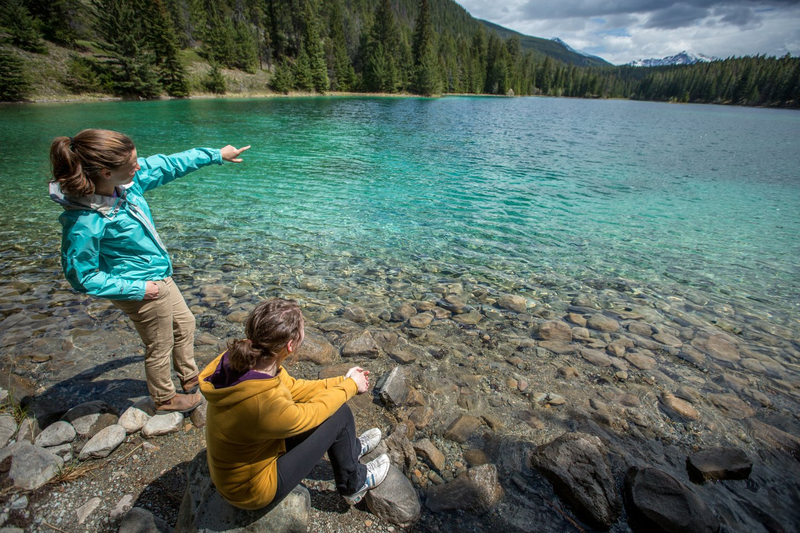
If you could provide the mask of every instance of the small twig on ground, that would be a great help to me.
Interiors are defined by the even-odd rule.
[[[50,484],[57,484],[65,482],[73,481],[88,474],[93,471],[101,468],[105,466],[106,462],[95,465],[89,465],[83,464],[83,465],[65,468],[61,472],[48,482]]]
[[[48,523],[47,522],[43,522],[43,525],[52,529],[58,531],[62,533],[67,533],[66,531]]]
[[[129,452],[127,454],[117,461],[117,463],[119,463],[123,461],[129,457],[131,455],[138,449],[143,446],[144,442],[141,442]]]

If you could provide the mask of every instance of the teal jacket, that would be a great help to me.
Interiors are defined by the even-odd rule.
[[[79,197],[64,195],[58,183],[50,183],[50,197],[66,209],[59,217],[62,228],[61,262],[66,278],[74,289],[80,292],[115,300],[144,300],[146,281],[165,279],[172,274],[172,264],[168,253],[155,228],[150,209],[142,194],[207,165],[224,163],[219,149],[197,148],[169,156],[159,155],[137,159],[141,168],[135,175],[132,182],[116,188],[117,198],[98,195]]]

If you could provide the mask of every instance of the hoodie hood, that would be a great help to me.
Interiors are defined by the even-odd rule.
[[[49,193],[52,200],[61,205],[66,210],[93,210],[107,217],[112,218],[118,212],[125,201],[127,196],[127,190],[132,184],[116,187],[118,197],[111,197],[95,194],[87,196],[73,196],[65,194],[61,189],[59,183],[55,182],[49,182]]]
[[[201,392],[209,402],[220,407],[228,407],[245,401],[252,397],[273,389],[277,389],[281,383],[281,375],[285,373],[284,367],[280,366],[276,376],[272,377],[254,372],[237,373],[230,369],[225,358],[227,351],[213,361],[201,372],[199,380]]]

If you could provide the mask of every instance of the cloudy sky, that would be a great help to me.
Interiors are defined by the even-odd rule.
[[[491,21],[525,34],[545,38],[559,37],[575,49],[597,55],[614,64],[623,64],[639,58],[660,58],[687,50],[691,52],[720,57],[762,54],[781,56],[788,52],[795,56],[800,55],[800,0],[612,0],[456,0],[475,17]]]

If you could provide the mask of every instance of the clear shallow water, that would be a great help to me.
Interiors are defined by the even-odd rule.
[[[697,303],[735,304],[795,329],[800,296],[800,114],[790,111],[632,102],[528,98],[455,98],[431,99],[317,98],[311,99],[217,100],[3,106],[0,110],[0,214],[2,218],[2,261],[7,267],[29,262],[28,276],[34,276],[36,261],[57,256],[60,228],[56,220],[60,209],[47,198],[48,146],[54,136],[72,134],[88,126],[120,130],[132,136],[141,155],[169,153],[195,146],[253,145],[243,164],[209,168],[151,193],[150,200],[161,234],[184,273],[199,276],[212,264],[232,263],[252,280],[313,273],[332,285],[349,274],[347,264],[434,272],[438,282],[467,275],[501,290],[529,288],[532,281],[571,290],[586,283],[598,289],[621,278],[653,295],[685,295]],[[44,280],[58,277],[50,265],[41,274]]]

